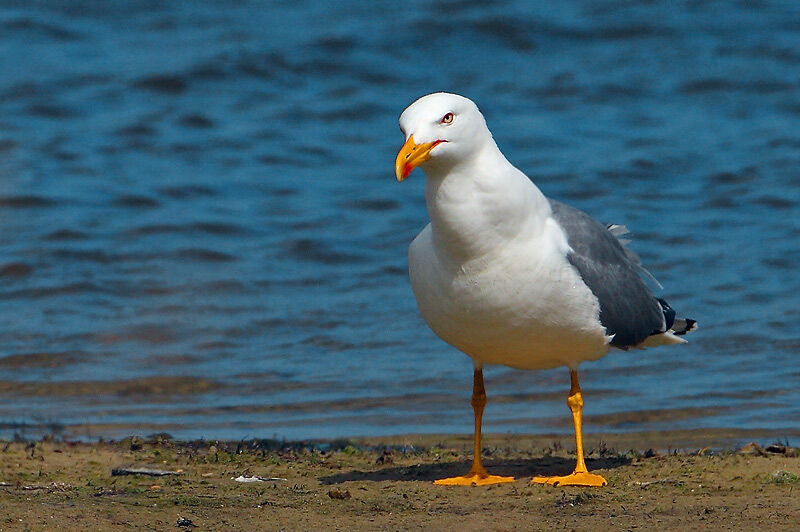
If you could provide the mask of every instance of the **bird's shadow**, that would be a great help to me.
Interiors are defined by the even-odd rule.
[[[427,481],[463,475],[469,470],[472,461],[466,460],[406,466],[385,467],[369,471],[353,470],[322,477],[318,480],[323,484],[329,485],[350,481]],[[487,470],[492,474],[521,478],[537,476],[555,476],[566,475],[572,472],[575,466],[575,459],[555,457],[543,457],[539,458],[507,460],[500,459],[484,461]],[[631,464],[630,458],[615,456],[586,461],[590,471],[594,469],[612,469]]]

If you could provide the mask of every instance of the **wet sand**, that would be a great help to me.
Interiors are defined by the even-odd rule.
[[[457,527],[467,530],[643,528],[654,529],[796,529],[800,523],[800,450],[787,445],[772,445],[776,436],[760,431],[702,430],[587,436],[588,466],[608,479],[609,487],[592,489],[532,486],[528,483],[534,474],[564,474],[571,470],[574,460],[570,435],[523,436],[519,435],[487,436],[485,443],[485,463],[494,472],[517,477],[514,483],[485,487],[434,487],[432,479],[464,473],[469,466],[470,436],[406,436],[321,442],[281,442],[266,439],[242,442],[180,442],[157,437],[144,441],[134,437],[117,442],[85,443],[56,441],[0,442],[0,527],[4,530],[38,530],[183,529],[213,530],[406,529],[443,530]],[[176,473],[164,476],[112,475],[113,468],[153,468]],[[240,476],[274,479],[246,484],[232,480]],[[796,441],[799,434],[788,434],[784,437]]]

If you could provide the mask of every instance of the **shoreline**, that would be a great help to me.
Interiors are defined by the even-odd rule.
[[[564,527],[587,531],[603,526],[665,528],[796,528],[800,523],[800,453],[797,430],[775,438],[766,431],[720,429],[622,434],[586,434],[587,466],[610,481],[606,488],[561,488],[528,484],[535,474],[564,474],[574,466],[574,445],[571,435],[485,435],[483,458],[489,471],[516,477],[513,483],[483,487],[434,487],[433,479],[465,473],[471,460],[472,435],[401,435],[391,437],[304,441],[254,440],[227,442],[129,438],[99,443],[48,440],[28,441],[0,441],[0,495],[6,515],[0,518],[0,528],[12,530],[79,529],[159,529],[197,526],[204,530],[255,529],[273,530],[334,529],[442,529],[454,527],[497,530]],[[161,470],[165,475],[111,474],[115,470]],[[756,441],[734,447],[732,442]]]
[[[472,433],[435,433],[415,432],[399,434],[356,436],[321,438],[286,438],[276,435],[269,437],[248,436],[240,439],[206,437],[194,438],[174,437],[171,432],[179,433],[180,429],[171,425],[153,424],[137,430],[132,425],[101,424],[63,425],[56,422],[44,423],[22,423],[0,422],[0,442],[11,441],[37,442],[44,441],[60,441],[88,444],[121,441],[133,437],[143,440],[154,439],[169,440],[179,442],[226,442],[269,441],[287,444],[306,442],[310,444],[346,440],[358,443],[366,442],[378,445],[382,442],[406,441],[429,445],[435,444],[436,440],[463,441],[472,446]],[[635,447],[645,445],[661,451],[673,449],[699,448],[706,447],[717,449],[731,448],[752,441],[781,441],[787,439],[800,439],[800,428],[730,428],[702,427],[686,429],[612,431],[593,431],[584,427],[584,438],[602,440],[617,446]],[[557,432],[548,432],[538,433],[496,432],[483,433],[485,437],[510,443],[516,441],[523,445],[545,445],[553,440],[563,441],[566,446],[574,445],[574,435],[571,431]]]

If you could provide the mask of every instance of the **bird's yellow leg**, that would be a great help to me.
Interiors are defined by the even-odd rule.
[[[490,475],[483,466],[481,460],[481,428],[483,411],[487,401],[486,396],[483,379],[483,374],[481,369],[476,369],[474,373],[474,381],[472,399],[475,421],[474,444],[474,455],[472,467],[466,475],[462,476],[436,480],[433,484],[442,485],[458,485],[462,486],[487,485],[501,483],[513,482],[515,478],[502,476]]]
[[[600,475],[589,473],[585,464],[583,451],[582,432],[582,415],[583,401],[576,370],[570,370],[571,387],[567,402],[572,413],[576,440],[577,463],[573,473],[565,476],[547,477],[534,477],[531,482],[537,484],[547,484],[557,486],[584,486],[597,487],[606,485],[607,481]]]

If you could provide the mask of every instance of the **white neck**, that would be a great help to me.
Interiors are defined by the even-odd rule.
[[[507,161],[491,139],[482,149],[452,168],[426,164],[426,202],[437,250],[447,255],[441,258],[458,265],[482,257],[500,248],[522,233],[537,234],[543,229],[545,221],[550,214],[550,205],[546,198],[526,176]]]

